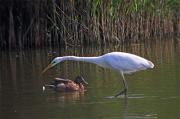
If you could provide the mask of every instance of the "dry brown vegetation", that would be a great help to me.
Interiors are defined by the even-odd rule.
[[[178,35],[180,32],[180,4],[179,0],[133,0],[29,0],[0,0],[0,49],[16,49],[50,47],[58,47],[96,45],[105,46],[103,45],[114,44],[144,42],[153,38],[157,38],[160,39],[164,37],[169,36]]]

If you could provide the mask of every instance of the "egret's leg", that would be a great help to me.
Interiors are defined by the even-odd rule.
[[[127,94],[128,86],[123,73],[121,71],[121,75],[123,79],[123,83],[124,87],[123,91],[122,91],[115,95],[115,97],[119,97],[117,96],[124,94],[126,97]]]

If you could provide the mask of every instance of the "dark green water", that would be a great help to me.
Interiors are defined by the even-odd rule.
[[[52,50],[48,49],[40,50],[16,52],[0,52],[0,119],[117,119],[179,119],[180,117],[180,44],[171,41],[167,42],[148,43],[150,45],[140,44],[135,44],[123,47],[117,46],[112,47],[75,49],[69,48],[66,50],[60,49]],[[117,93],[123,86],[121,82],[119,74],[109,70],[101,68],[93,64],[87,63],[68,61],[62,63],[50,70],[44,75],[40,77],[40,73],[44,67],[46,67],[51,59],[56,56],[66,55],[93,56],[100,55],[112,51],[120,51],[133,53],[149,59],[155,64],[155,68],[150,70],[142,71],[129,75],[125,76],[128,82],[129,88],[128,97],[126,98],[121,97],[114,99],[107,98]],[[86,80],[90,84],[86,86],[87,91],[83,93],[59,93],[49,89],[42,90],[43,85],[51,82],[54,77],[59,77],[72,79],[78,75],[82,75]]]

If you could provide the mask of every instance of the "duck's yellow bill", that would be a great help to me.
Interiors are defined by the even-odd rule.
[[[53,67],[50,63],[41,73],[41,76],[43,74],[48,70]]]

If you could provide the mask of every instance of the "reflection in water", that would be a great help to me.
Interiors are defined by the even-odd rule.
[[[179,113],[180,97],[179,88],[180,80],[180,61],[179,44],[175,44],[169,40],[166,42],[151,42],[147,44],[138,44],[123,46],[118,46],[99,48],[92,48],[78,49],[69,48],[68,50],[60,49],[55,49],[51,50],[45,49],[41,50],[13,52],[0,51],[0,118],[4,119],[8,118],[23,119],[28,117],[31,118],[50,118],[57,119],[61,118],[76,119],[96,119],[103,118],[101,119],[122,118],[126,119],[137,118],[158,118],[162,119],[167,118],[179,119],[180,115]],[[43,68],[51,61],[53,57],[65,55],[92,56],[100,55],[111,51],[121,51],[133,53],[151,60],[155,64],[155,68],[153,70],[140,72],[126,77],[130,88],[129,88],[128,99],[123,98],[111,99],[103,98],[108,95],[113,95],[123,87],[118,81],[119,75],[109,70],[104,69],[92,64],[88,63],[72,62],[74,61],[65,62],[52,69],[42,77],[39,76]],[[51,82],[54,77],[59,77],[71,79],[79,74],[83,76],[89,84],[86,92],[82,93],[77,92],[71,93],[59,93],[49,90],[42,91],[42,86]]]
[[[49,96],[47,98],[48,101],[53,101],[54,102],[61,103],[74,102],[82,100],[84,95],[84,92],[76,91],[72,92],[54,92],[53,96],[52,94]]]
[[[157,114],[149,113],[151,114],[133,114],[127,115],[129,116],[124,119],[157,119],[157,117],[158,119]]]
[[[157,119],[158,117],[158,115],[154,113],[149,112],[147,113],[128,113],[128,102],[126,99],[124,105],[125,105],[124,108],[124,118],[122,119]],[[142,96],[132,95],[134,96],[129,98],[136,98],[134,99],[143,98]]]
[[[128,108],[129,108],[128,105],[128,99],[133,99],[131,98],[136,99],[145,98],[141,95],[143,94],[133,94],[129,96],[124,98],[124,102],[122,103],[123,107],[123,119],[154,119],[159,118],[157,116],[159,115],[152,113],[136,113],[132,114],[134,113],[129,113]],[[113,116],[113,118],[120,118],[121,115],[115,115],[117,116]]]

